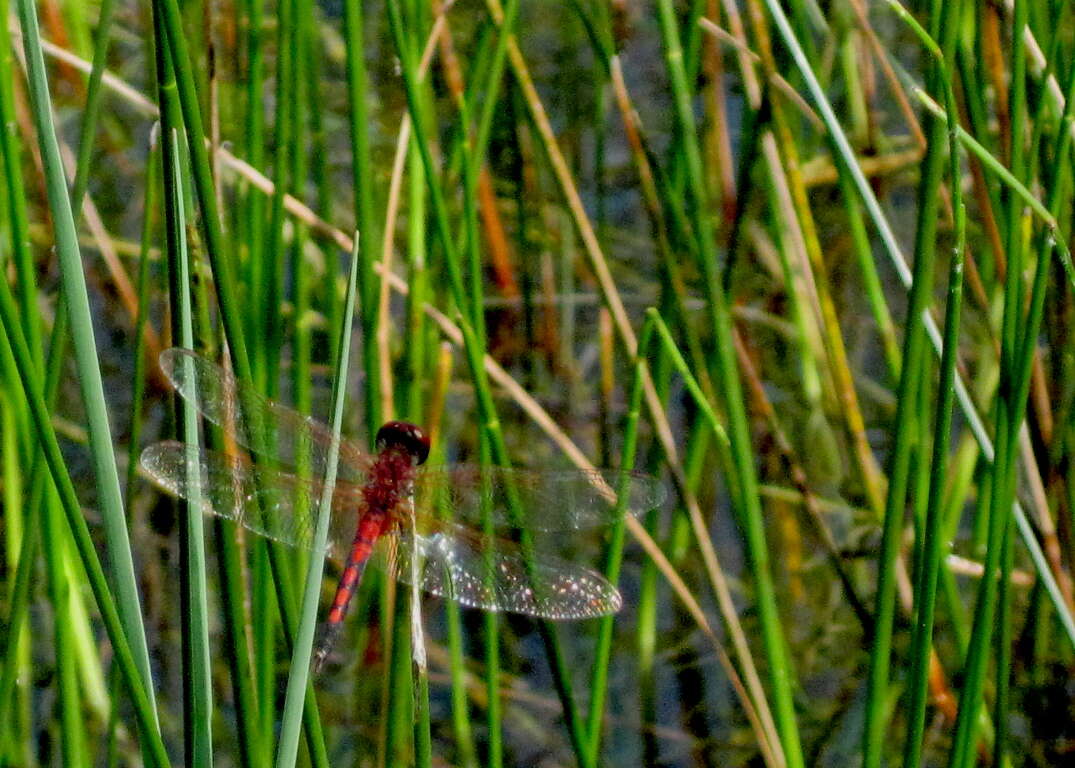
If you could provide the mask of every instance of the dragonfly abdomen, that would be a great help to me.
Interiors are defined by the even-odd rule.
[[[314,659],[314,670],[319,670],[340,633],[349,604],[355,593],[373,548],[382,530],[384,519],[383,515],[373,515],[367,514],[362,517],[336,591]]]
[[[365,515],[360,524],[345,566],[327,619],[329,624],[336,624],[342,622],[350,601],[354,594],[372,550],[381,531],[383,516]]]

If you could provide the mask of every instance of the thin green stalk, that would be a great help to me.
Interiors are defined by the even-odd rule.
[[[1005,468],[1014,465],[1014,458],[1011,454],[1012,439],[1010,434],[1011,422],[1008,403],[1002,397],[997,410],[996,453],[993,466],[989,511],[988,534],[982,577],[979,584],[971,633],[963,669],[964,682],[961,692],[955,732],[947,763],[950,768],[963,768],[970,765],[974,757],[978,718],[988,657],[987,647],[992,636],[996,590],[995,579],[1005,537],[1011,520],[1006,508],[999,507],[1000,500],[1007,495],[1004,489],[1008,484]]]
[[[1011,573],[1013,569],[1014,546],[1010,522],[1006,527],[1001,549],[998,594],[997,620],[995,629],[996,679],[993,720],[994,724],[993,751],[993,765],[1011,765],[1008,759],[1009,737],[1008,713],[1011,700],[1012,654],[1013,632]]]
[[[93,64],[87,87],[86,103],[82,114],[75,177],[71,192],[72,207],[77,215],[81,208],[82,200],[88,186],[90,165],[94,141],[102,98],[101,85],[111,39],[111,28],[114,12],[115,0],[102,0],[99,11],[97,30],[94,42],[93,57]]]
[[[954,391],[953,386],[958,345],[963,283],[963,269],[965,226],[965,210],[958,199],[959,165],[953,133],[949,132],[953,172],[953,204],[957,213],[957,238],[948,279],[948,296],[946,308],[944,350],[941,361],[938,391],[940,399],[934,424],[933,450],[930,462],[930,481],[925,525],[916,532],[916,541],[921,541],[922,550],[921,567],[915,590],[915,611],[912,637],[910,695],[907,711],[907,732],[902,761],[906,768],[917,768],[921,763],[921,750],[929,692],[928,678],[931,655],[936,591],[946,539],[942,498],[948,477],[949,449]]]
[[[881,552],[878,557],[878,583],[875,612],[875,628],[870,657],[865,724],[863,731],[864,768],[880,768],[885,743],[888,713],[890,659],[895,615],[896,565],[902,531],[912,447],[918,431],[917,396],[926,364],[926,331],[923,317],[931,301],[940,190],[948,150],[946,125],[935,117],[928,126],[928,144],[918,194],[914,271],[908,307],[895,424],[895,441],[888,467],[889,484],[882,530]],[[951,57],[954,47],[958,3],[952,2],[935,11],[932,25],[945,31],[940,54],[934,63],[932,77],[935,91],[942,91],[948,81],[944,66],[944,56]]]
[[[88,431],[113,585],[117,592],[119,614],[142,679],[147,682],[152,680],[139,599],[110,427],[98,360],[85,278],[65,176],[52,119],[51,104],[35,9],[30,0],[16,0],[22,30],[32,111],[45,171],[49,204],[52,216],[62,279],[67,300],[82,399],[86,412]],[[155,716],[155,701],[151,686],[144,689]]]
[[[308,172],[308,157],[302,146],[307,139],[302,130],[312,103],[316,96],[312,75],[308,67],[310,59],[308,52],[314,42],[311,28],[314,22],[314,10],[310,0],[295,0],[294,53],[292,57],[292,105],[290,116],[292,124],[289,134],[291,145],[287,154],[291,164],[289,172],[293,194],[299,199],[305,201]],[[289,259],[293,297],[291,381],[294,407],[301,413],[309,413],[311,409],[311,374],[312,332],[309,319],[312,264],[308,263],[305,252],[308,241],[307,227],[301,221],[295,220]],[[297,457],[301,474],[305,457]]]
[[[432,750],[427,653],[422,622],[420,593],[418,574],[421,566],[420,559],[416,556],[411,559],[412,581],[407,597],[409,638],[408,642],[411,682],[410,696],[414,763],[417,768],[430,768],[432,761]],[[429,22],[427,18],[429,5],[421,0],[412,0],[414,22],[411,26],[413,53],[420,51]],[[474,243],[477,243],[476,211],[474,207],[476,196],[472,183],[465,175],[464,194],[464,209],[469,211],[468,220],[473,216]],[[407,395],[408,402],[417,406],[422,396],[418,385],[423,369],[412,369],[412,377]],[[427,104],[433,104],[433,95],[428,78],[423,78],[423,89]],[[468,125],[466,103],[464,99],[459,105],[461,126]],[[479,329],[484,329],[479,302],[475,321]],[[414,357],[411,362],[424,367],[427,363],[424,357]],[[414,222],[414,230],[423,229],[421,219]],[[424,142],[429,139],[412,134],[414,141]],[[460,132],[463,142],[467,141],[467,131]],[[480,258],[475,247],[473,259]],[[480,284],[477,288],[480,298]],[[379,322],[386,318],[379,316]]]
[[[191,63],[177,0],[153,0],[155,15],[159,18],[156,45],[165,47],[174,79],[165,82],[178,96],[192,166],[194,186],[201,211],[200,221],[205,239],[204,245],[211,264],[225,335],[237,376],[242,379],[252,380],[232,267],[228,260],[217,204],[202,119]],[[158,67],[158,77],[165,77]]]
[[[0,691],[4,696],[0,701],[0,761],[30,763],[31,721],[27,687],[23,684],[18,692],[14,691],[16,676],[30,667],[30,633],[23,621],[32,595],[33,585],[30,579],[37,562],[40,533],[39,515],[7,514],[4,521],[6,575],[8,587],[4,596],[8,609],[0,636],[0,647],[3,651]],[[8,510],[24,510],[25,490],[20,480],[22,460],[18,451],[17,412],[5,390],[0,397],[0,434],[3,452],[0,459],[3,463],[3,503]],[[5,338],[0,345],[0,352],[7,351]],[[11,376],[16,377],[13,361],[11,361]],[[41,465],[40,455],[35,454],[35,463]]]
[[[429,682],[424,645],[424,634],[421,630],[421,598],[417,578],[413,578],[410,591],[412,677],[414,687],[412,698],[414,708],[413,725],[413,735],[415,747],[415,765],[421,768],[429,768],[432,764],[432,749],[430,725]],[[416,557],[412,562],[412,567],[417,567],[419,562]]]
[[[486,344],[483,287],[484,282],[477,217],[477,178],[484,160],[483,150],[488,138],[488,131],[503,69],[507,35],[501,30],[497,50],[489,70],[489,88],[485,94],[482,118],[476,138],[477,150],[471,145],[469,112],[465,92],[457,95],[460,131],[458,136],[463,179],[463,242],[468,257],[471,319],[475,334],[474,345],[484,348]],[[502,725],[502,707],[500,699],[500,646],[499,627],[502,619],[488,611],[483,619],[487,695],[489,700],[487,711],[487,726],[489,731],[488,766],[499,766],[503,763]],[[481,438],[481,461],[488,464],[491,460],[491,444],[495,437],[484,433]],[[486,519],[485,535],[493,534]],[[573,705],[565,712],[570,723]],[[554,669],[554,676],[561,680],[565,677]],[[556,646],[555,639],[546,636],[547,640]],[[566,689],[560,688],[563,701]],[[569,702],[574,699],[567,694]]]
[[[1024,417],[1030,385],[1032,363],[1042,319],[1049,264],[1056,243],[1050,234],[1044,238],[1037,257],[1029,304],[1024,311],[1022,299],[1022,273],[1010,265],[1006,279],[1019,283],[1019,290],[1005,291],[1016,298],[1012,304],[1005,302],[1005,313],[1015,313],[1019,318],[1015,333],[1009,341],[1015,349],[1006,355],[1011,366],[1002,370],[1003,379],[996,416],[996,452],[993,465],[992,490],[989,500],[989,526],[986,555],[979,584],[972,630],[964,667],[964,681],[952,750],[947,764],[952,768],[966,768],[974,758],[975,728],[981,703],[990,640],[992,636],[997,585],[996,575],[1002,558],[1012,518],[1007,512],[1013,508],[1019,431]],[[1034,531],[1025,531],[1019,516],[1014,519],[1024,540]],[[1049,570],[1045,563],[1036,563],[1036,568]]]
[[[995,672],[997,684],[994,706],[994,756],[996,765],[1002,765],[1007,748],[1011,647],[1011,590],[1010,575],[1013,551],[1010,519],[1006,512],[1014,496],[1014,486],[1004,488],[1004,493],[1009,496],[1003,509],[1005,521],[999,557],[1000,577],[997,587],[998,595],[997,621],[994,625],[997,667]],[[1007,215],[1007,230],[1005,234],[1005,248],[1008,261],[1005,285],[1005,311],[1002,318],[1000,363],[1002,387],[1007,370],[1015,372],[1019,351],[1024,285],[1022,274],[1026,255],[1023,206],[1017,195],[1006,189]],[[1027,27],[1029,2],[1025,0],[1016,0],[1014,7],[1009,104],[1011,109],[1011,145],[1009,149],[1009,165],[1013,176],[1021,181],[1028,178],[1025,141],[1027,116],[1027,63],[1024,31]],[[1010,433],[1014,444],[1019,427],[1015,422]],[[1049,252],[1043,249],[1039,253],[1039,259],[1048,260]],[[983,574],[987,578],[993,579],[992,574]]]
[[[838,164],[837,169],[842,201],[846,209],[854,250],[862,277],[866,294],[882,344],[886,361],[892,381],[898,381],[900,371],[900,350],[893,321],[873,258],[872,247],[850,175],[844,165]]]
[[[32,469],[28,484],[32,505],[26,508],[17,498],[19,488],[15,483],[4,481],[4,501],[8,510],[27,510],[23,520],[18,563],[14,565],[14,539],[9,538],[8,564],[16,570],[11,586],[8,616],[5,626],[3,669],[0,678],[0,757],[20,758],[14,746],[8,751],[8,727],[30,724],[21,714],[29,712],[25,685],[16,697],[12,695],[17,673],[29,662],[29,635],[23,624],[32,586],[30,577],[38,555],[40,508],[45,471],[40,451],[34,448]],[[41,352],[39,315],[37,311],[33,256],[30,247],[27,205],[22,173],[20,143],[14,100],[13,48],[8,25],[0,25],[0,174],[3,178],[3,207],[9,232],[24,332],[28,334],[36,363]],[[20,447],[15,437],[22,434],[23,445],[32,446],[29,416],[16,397],[6,398],[8,422],[3,425],[13,438],[4,455],[5,469],[23,464],[28,454],[17,455],[13,449]],[[18,377],[4,332],[0,329],[0,348],[4,356],[4,368],[14,394]],[[17,515],[11,515],[5,534],[13,537],[18,532]],[[0,0],[0,18],[9,18],[9,0]],[[27,734],[25,756],[28,763],[29,743]]]
[[[232,637],[231,645],[235,658],[234,675],[242,674],[244,668],[249,669],[255,686],[249,702],[257,707],[257,726],[251,718],[247,732],[252,744],[256,742],[249,734],[256,734],[258,753],[257,761],[246,768],[268,765],[272,758],[271,738],[275,728],[276,716],[275,694],[277,687],[276,651],[278,646],[276,629],[281,619],[277,608],[270,558],[270,545],[264,541],[252,542],[250,548],[250,609],[245,611],[245,594],[242,590],[243,569],[242,554],[236,545],[234,526],[220,522],[217,535],[230,554],[224,561],[225,584],[231,583],[234,597],[226,606],[229,615]],[[251,638],[253,659],[246,657],[250,650],[246,636],[248,632]]]
[[[431,298],[430,271],[427,267],[427,245],[426,216],[427,210],[425,173],[417,145],[418,139],[412,130],[407,160],[408,186],[407,248],[408,268],[407,324],[406,367],[409,373],[410,384],[407,388],[406,413],[416,415],[421,412],[418,400],[421,393],[418,383],[423,380],[428,353],[428,326],[423,307]],[[379,413],[381,406],[379,397],[376,404]]]
[[[414,686],[412,679],[411,646],[409,623],[410,602],[405,591],[399,587],[398,581],[393,587],[386,579],[383,594],[392,595],[392,600],[384,599],[386,609],[391,612],[391,644],[384,683],[387,689],[382,694],[387,697],[384,715],[386,722],[384,744],[385,764],[389,766],[412,764],[415,760],[410,748],[414,734],[413,705]]]
[[[466,671],[463,643],[463,630],[460,606],[452,600],[445,603],[447,637],[451,663],[452,723],[458,752],[457,762],[465,768],[476,768],[478,763],[474,747],[471,723],[468,708],[466,684]]]
[[[777,726],[789,768],[800,768],[804,764],[793,698],[793,673],[790,667],[772,580],[761,506],[757,491],[757,476],[732,337],[732,326],[726,297],[720,284],[713,227],[709,212],[702,160],[697,140],[689,88],[685,74],[676,16],[670,0],[661,0],[659,8],[666,61],[670,77],[686,163],[687,180],[693,200],[694,226],[700,249],[700,266],[705,278],[707,307],[714,334],[721,393],[727,411],[734,475],[743,508],[739,510],[755,585],[758,616],[769,666],[771,691],[774,701]]]
[[[491,768],[501,768],[504,758],[503,733],[503,705],[501,697],[501,648],[499,637],[500,616],[492,612],[486,612],[483,616],[483,631],[486,691],[488,701],[487,708],[488,745],[485,765]],[[483,433],[480,437],[480,461],[487,464],[490,460],[490,450],[488,436]],[[491,529],[491,522],[487,514],[483,524],[483,534],[488,535]]]
[[[281,0],[277,6],[278,49],[276,79],[275,146],[273,168],[274,193],[272,198],[268,237],[265,254],[265,278],[266,288],[263,304],[253,310],[262,314],[261,326],[264,342],[262,348],[265,360],[262,379],[255,382],[272,398],[278,390],[280,356],[284,338],[284,325],[282,307],[286,264],[285,223],[284,199],[289,189],[289,184],[297,184],[297,179],[290,179],[291,165],[291,154],[296,148],[293,139],[296,123],[292,116],[299,110],[296,103],[299,24],[295,23],[297,0]]]
[[[338,454],[333,450],[328,463],[318,512],[313,551],[309,558],[302,604],[302,614],[293,648],[275,764],[279,768],[293,768],[297,759],[299,732],[304,705],[308,697],[310,660],[317,618],[318,601],[322,579],[332,497],[338,463]],[[341,343],[336,355],[338,363],[333,384],[333,409],[331,425],[335,439],[339,438],[341,428],[349,362],[349,334],[345,331],[340,334]],[[358,270],[360,265],[359,236],[355,233],[344,316],[348,326],[354,314]]]
[[[87,766],[86,745],[86,736],[82,726],[81,701],[76,673],[76,659],[73,647],[72,631],[67,608],[70,586],[64,572],[64,557],[66,549],[63,545],[44,547],[46,564],[48,593],[53,607],[53,643],[58,683],[57,687],[59,716],[59,734],[60,752],[64,766]],[[61,513],[56,503],[54,494],[48,492],[41,520],[42,532],[47,542],[62,542]]]
[[[16,678],[18,659],[15,655],[16,647],[9,641],[24,625],[32,585],[30,581],[36,564],[36,549],[40,540],[40,521],[47,510],[42,507],[46,492],[52,493],[52,485],[42,449],[35,448],[29,478],[30,493],[19,563],[14,580],[12,597],[5,627],[9,635],[0,646],[6,649],[3,671],[0,677],[0,724],[11,722],[5,713],[4,705],[14,701],[11,694]],[[62,296],[49,347],[45,376],[45,401],[49,410],[55,406],[66,347],[62,340],[65,335],[64,310]],[[0,327],[0,340],[4,341],[0,353],[4,359],[4,369],[12,379],[12,392],[18,385],[17,367],[4,331]],[[0,727],[0,741],[4,735]]]
[[[722,451],[728,451],[731,447],[730,438],[712,406],[676,344],[670,330],[656,310],[650,307],[646,313],[647,324],[651,321],[661,343],[663,353],[667,355],[672,366],[680,375],[702,417],[709,427]]]
[[[493,121],[499,101],[500,86],[504,79],[503,77],[509,42],[515,34],[515,23],[518,13],[519,0],[505,0],[503,20],[496,31],[497,43],[492,56],[481,93],[483,101],[473,145],[471,174],[476,177],[484,163]],[[468,123],[462,123],[464,134],[469,128]]]
[[[344,28],[348,90],[349,128],[352,156],[352,168],[357,228],[363,240],[358,280],[360,315],[360,352],[366,379],[372,386],[365,386],[365,424],[378,425],[382,422],[379,387],[371,384],[380,380],[379,363],[374,337],[376,314],[376,281],[373,274],[373,261],[381,254],[381,236],[376,216],[376,197],[369,143],[368,87],[365,60],[366,51],[362,0],[344,0]]]
[[[590,681],[590,700],[586,764],[593,766],[598,765],[609,667],[611,656],[615,615],[607,615],[600,622]],[[637,444],[637,431],[641,405],[643,370],[653,331],[653,317],[648,315],[639,336],[638,350],[634,363],[634,371],[623,432],[623,445],[619,467],[628,472],[634,467]],[[620,479],[616,491],[618,495],[615,513],[621,516],[613,528],[606,553],[605,577],[614,585],[618,582],[622,562],[626,531],[626,521],[622,516],[626,511],[630,476],[625,473]]]
[[[640,716],[643,726],[642,765],[647,766],[657,765],[658,759],[657,741],[653,734],[653,727],[658,721],[656,685],[656,663],[658,598],[657,593],[659,574],[653,560],[647,559],[644,563],[639,586],[639,595],[636,608],[638,629],[636,633],[637,672],[639,679]],[[647,513],[644,524],[651,537],[657,534],[658,513],[654,509]]]
[[[195,765],[212,767],[213,758],[211,720],[213,711],[208,622],[208,606],[201,492],[196,482],[191,485],[190,500],[183,504],[185,525],[180,528],[180,566],[182,633],[184,678],[184,746],[189,761]],[[164,161],[166,236],[173,336],[182,348],[193,349],[194,339],[190,293],[190,272],[186,238],[186,219],[178,134],[175,130],[161,138]],[[177,406],[176,423],[179,427],[179,437],[187,446],[189,462],[197,462],[199,433],[197,412],[193,404],[184,398]]]
[[[264,0],[246,0],[242,5],[245,13],[245,35],[247,68],[244,130],[245,156],[254,168],[265,167],[265,140],[263,91],[264,83],[264,49],[262,40]],[[251,338],[257,338],[260,320],[257,309],[263,305],[264,215],[264,197],[260,190],[247,185],[243,213],[239,218],[240,248],[246,249],[245,291],[250,307],[247,311],[247,327]]]
[[[26,340],[21,330],[14,300],[6,281],[0,279],[0,318],[14,357],[25,399],[50,472],[59,492],[67,522],[73,533],[78,551],[128,690],[139,727],[152,764],[163,767],[170,765],[157,726],[155,713],[149,697],[147,685],[136,662],[85,520],[58,443],[42,393],[42,385],[38,378]]]
[[[141,444],[142,411],[146,382],[146,355],[144,331],[148,324],[150,250],[153,242],[154,224],[157,213],[157,195],[161,172],[157,144],[153,143],[148,147],[144,185],[143,220],[139,248],[136,287],[138,306],[132,336],[134,347],[132,358],[134,366],[130,429],[128,442],[130,455],[134,456]],[[125,493],[126,509],[130,512],[137,476],[137,461],[128,460]]]
[[[11,238],[12,254],[16,275],[20,305],[23,315],[23,328],[30,342],[35,361],[40,361],[41,339],[40,324],[36,307],[36,290],[33,257],[29,239],[29,224],[26,193],[23,181],[20,139],[14,97],[13,47],[8,26],[0,24],[0,119],[0,168],[4,181],[7,220]],[[10,17],[8,0],[0,0],[0,13],[5,20]]]

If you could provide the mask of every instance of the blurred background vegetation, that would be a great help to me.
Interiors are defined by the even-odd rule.
[[[0,453],[3,513],[0,588],[0,765],[644,765],[649,766],[1064,765],[1072,758],[1075,520],[1071,231],[1075,24],[1064,0],[888,0],[527,0],[184,0],[0,0]],[[367,442],[385,419],[406,418],[432,430],[435,463],[462,460],[543,468],[632,465],[665,481],[671,500],[591,536],[562,536],[560,553],[618,578],[625,607],[614,619],[556,624],[421,601],[429,674],[412,662],[406,592],[371,570],[325,672],[305,674],[316,604],[302,603],[305,558],[160,496],[139,474],[135,458],[149,442],[191,432],[156,363],[160,350],[179,343],[223,361],[269,396],[330,422],[333,385],[347,394],[342,432]]]

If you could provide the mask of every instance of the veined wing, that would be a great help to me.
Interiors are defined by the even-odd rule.
[[[172,495],[191,500],[196,490],[200,493],[202,512],[232,520],[256,534],[308,551],[313,549],[316,517],[320,502],[323,484],[269,468],[256,466],[247,457],[208,451],[193,451],[184,443],[170,441],[152,444],[141,455],[140,463],[155,484]],[[334,488],[327,552],[338,555],[347,552],[356,530],[357,518],[363,502],[361,488],[341,481]]]
[[[196,407],[206,419],[221,427],[245,448],[271,457],[288,466],[309,468],[310,477],[325,477],[330,453],[338,446],[339,455],[338,476],[341,480],[361,485],[364,480],[372,458],[356,441],[341,439],[337,442],[329,428],[316,420],[263,396],[249,384],[236,378],[226,370],[189,350],[171,348],[162,352],[159,359],[162,369],[178,393]]]
[[[434,521],[422,518],[422,532],[415,536],[406,528],[382,536],[378,544],[375,561],[399,581],[412,584],[412,558],[418,555],[418,586],[429,593],[453,600],[465,606],[496,612],[514,612],[547,619],[564,620],[592,618],[617,612],[623,603],[618,590],[600,574],[583,566],[535,551],[530,563],[518,545],[496,537],[481,535],[469,528],[445,521]]]
[[[488,509],[496,526],[502,528],[524,528],[541,531],[554,531],[597,527],[610,524],[623,514],[638,514],[661,504],[666,496],[666,487],[658,478],[640,472],[606,469],[592,471],[577,469],[553,470],[533,470],[471,464],[421,468],[416,479],[415,495],[421,511],[431,517],[438,517],[437,510],[443,510],[447,516],[480,526],[484,509]],[[627,497],[621,513],[616,511],[616,491],[625,479]],[[520,519],[514,519],[508,489],[513,489],[520,511]]]

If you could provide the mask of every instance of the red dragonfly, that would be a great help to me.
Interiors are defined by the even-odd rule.
[[[608,525],[624,513],[653,508],[664,499],[664,486],[655,478],[641,473],[610,470],[569,470],[537,471],[471,464],[425,466],[430,441],[419,427],[402,421],[387,422],[376,434],[376,453],[368,453],[358,441],[334,437],[329,427],[265,397],[217,365],[189,351],[173,348],[161,353],[160,365],[176,390],[235,443],[270,459],[255,462],[247,455],[192,449],[184,443],[162,442],[147,447],[140,464],[157,485],[175,496],[200,498],[203,511],[236,521],[251,532],[312,552],[316,518],[331,454],[338,451],[337,479],[332,492],[329,553],[347,558],[314,663],[319,666],[332,644],[368,561],[377,560],[393,577],[467,606],[490,611],[508,611],[549,619],[583,619],[617,612],[623,603],[618,590],[601,575],[588,568],[481,531],[487,516],[501,535],[510,530],[563,531]],[[626,503],[618,508],[615,489],[626,479]]]

